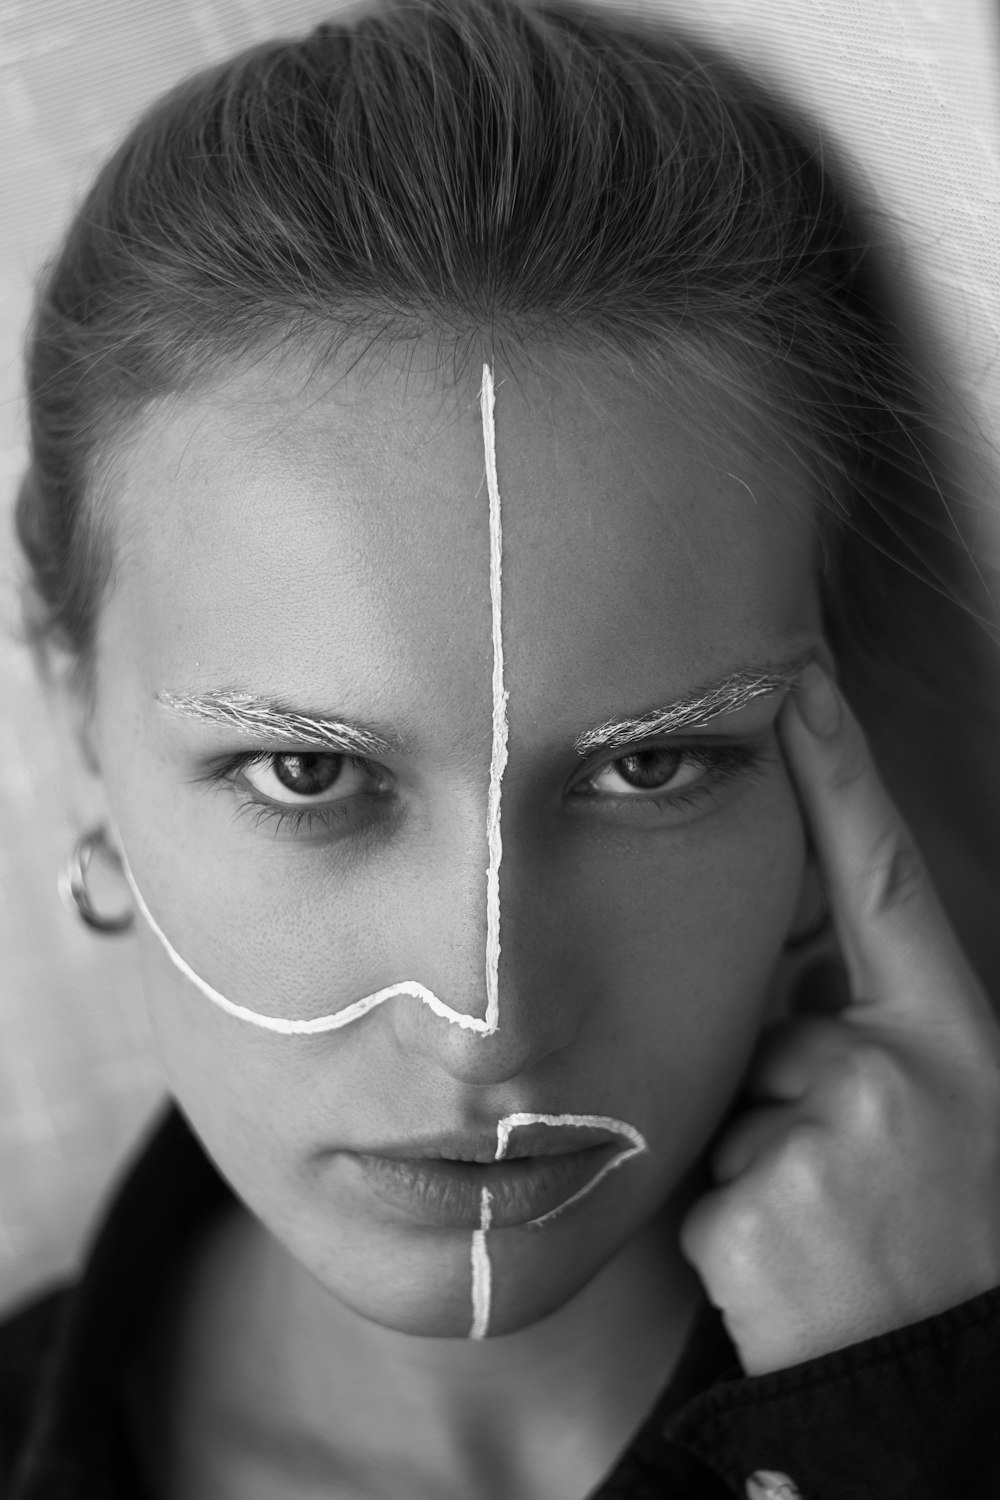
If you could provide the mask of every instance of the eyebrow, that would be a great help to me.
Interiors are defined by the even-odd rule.
[[[392,726],[370,724],[293,708],[279,701],[232,689],[220,689],[199,696],[163,691],[156,693],[156,700],[170,710],[189,718],[222,724],[244,734],[266,734],[337,753],[362,756],[384,756],[403,753],[403,739]]]
[[[243,734],[266,734],[337,753],[364,756],[384,756],[405,754],[405,741],[391,725],[366,723],[290,707],[283,702],[233,689],[221,689],[198,695],[159,691],[155,699],[166,708],[187,718],[222,724]],[[573,748],[581,758],[610,749],[622,749],[655,735],[703,726],[721,715],[737,712],[758,698],[792,686],[811,657],[807,655],[771,666],[739,669],[661,707],[650,709],[636,716],[611,719],[577,736]]]
[[[612,719],[578,736],[573,747],[580,756],[588,756],[600,751],[625,748],[656,734],[672,733],[684,728],[700,727],[723,715],[737,712],[758,698],[792,687],[811,657],[805,655],[792,661],[761,667],[739,668],[719,680],[700,686],[690,694],[675,699],[666,705],[648,710],[637,716]]]

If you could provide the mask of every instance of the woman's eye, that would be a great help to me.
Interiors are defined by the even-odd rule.
[[[376,779],[371,768],[364,762],[342,754],[327,752],[266,753],[242,765],[238,777],[247,788],[269,803],[289,806],[322,805],[348,798],[373,789]]]
[[[620,806],[629,801],[642,808],[665,811],[709,803],[726,785],[759,768],[768,753],[764,745],[745,742],[727,741],[673,746],[661,746],[632,752],[606,763],[574,788],[577,794],[606,800],[606,807]]]
[[[706,773],[705,759],[682,749],[655,748],[630,754],[607,764],[594,773],[584,785],[591,790],[618,797],[681,791],[702,779]]]

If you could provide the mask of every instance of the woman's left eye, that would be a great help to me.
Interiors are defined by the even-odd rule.
[[[672,747],[661,746],[629,753],[601,766],[574,789],[576,793],[614,798],[653,801],[657,806],[674,798],[679,805],[691,801],[700,794],[709,794],[720,782],[728,780],[759,763],[760,754],[753,746],[732,742]]]
[[[683,751],[660,748],[627,755],[604,766],[590,778],[588,784],[606,794],[630,796],[681,789],[697,781],[703,773],[703,767],[684,755]]]

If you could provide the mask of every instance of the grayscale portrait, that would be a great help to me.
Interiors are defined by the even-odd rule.
[[[4,111],[3,745],[0,1012],[0,1494],[23,1500],[991,1500],[1000,1493],[1000,620],[997,582],[1000,407],[1000,40],[991,3],[705,0],[54,1],[0,7],[0,106]]]

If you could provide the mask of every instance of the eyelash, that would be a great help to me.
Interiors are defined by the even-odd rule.
[[[244,796],[235,809],[236,819],[250,818],[254,830],[265,824],[272,824],[275,839],[284,829],[294,835],[305,827],[309,830],[329,830],[337,820],[349,817],[359,796],[375,799],[381,795],[380,790],[313,806],[306,804],[284,806]],[[215,786],[226,786],[239,791],[239,773],[254,765],[263,765],[282,755],[296,754],[295,750],[240,753],[211,768],[196,780]],[[360,757],[342,755],[345,764],[370,776],[374,783],[378,779],[376,766]]]
[[[688,809],[702,805],[725,785],[760,767],[766,755],[762,745],[744,742],[727,741],[680,746],[683,762],[694,762],[709,774],[697,782],[674,792],[622,795],[583,791],[600,774],[632,756],[654,752],[665,747],[653,745],[630,749],[628,755],[609,760],[592,769],[587,779],[577,782],[570,791],[581,798],[592,798],[595,803],[612,804],[620,811],[625,806],[641,812]],[[236,818],[249,818],[254,829],[271,824],[275,839],[283,832],[294,836],[301,831],[329,831],[337,821],[350,817],[360,797],[379,799],[384,792],[377,790],[319,805],[282,806],[246,796],[237,804]],[[265,764],[281,754],[291,754],[295,751],[241,753],[214,767],[197,780],[238,790],[240,772],[253,765]],[[377,780],[377,767],[360,757],[344,756],[345,763]]]
[[[579,794],[615,804],[636,804],[640,812],[651,807],[659,811],[669,809],[686,809],[702,805],[725,785],[759,768],[765,759],[765,748],[759,743],[722,741],[691,744],[676,748],[682,758],[678,770],[685,762],[699,765],[708,775],[695,783],[677,790],[627,796],[584,792]],[[575,792],[593,782],[600,773],[618,765],[629,757],[653,752],[665,746],[649,745],[630,750],[628,755],[604,762],[591,771],[589,777],[575,786]]]

